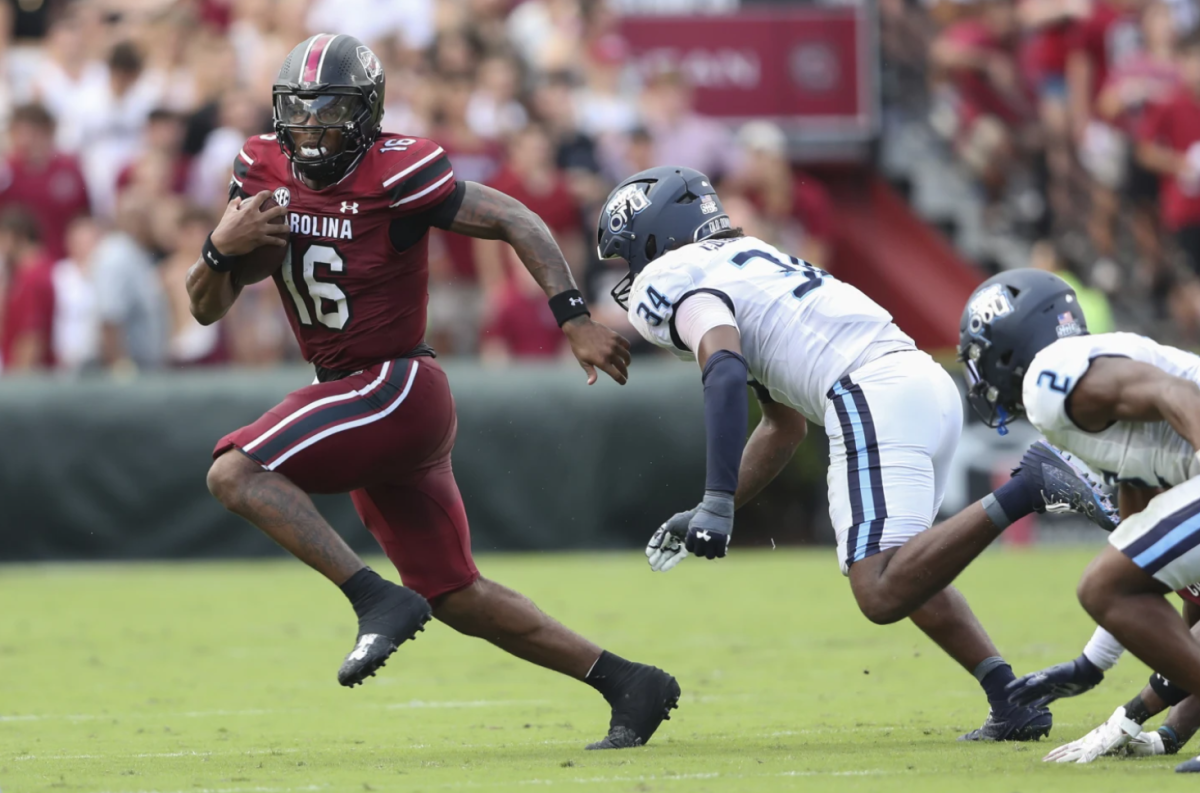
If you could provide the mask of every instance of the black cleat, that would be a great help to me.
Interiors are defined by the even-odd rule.
[[[428,602],[413,590],[386,582],[390,590],[380,603],[360,618],[358,636],[355,648],[345,659],[338,672],[338,681],[343,686],[354,687],[375,674],[402,643],[415,638],[432,616],[432,610]]]
[[[587,750],[621,749],[637,747],[647,743],[664,720],[669,720],[671,710],[677,708],[681,690],[674,677],[659,668],[635,663],[636,670],[614,698],[608,700],[612,708],[609,733],[601,740],[588,745]]]
[[[1029,447],[1013,475],[1027,477],[1041,497],[1035,511],[1056,514],[1071,512],[1082,514],[1105,531],[1112,532],[1120,522],[1118,512],[1111,500],[1083,468],[1069,457],[1045,441],[1039,440]]]
[[[1017,742],[1036,741],[1049,734],[1053,721],[1051,712],[1047,708],[1013,707],[998,715],[990,710],[987,719],[981,727],[959,737],[958,741],[1013,741]]]

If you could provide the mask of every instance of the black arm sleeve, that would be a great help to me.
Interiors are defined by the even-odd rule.
[[[452,192],[440,203],[418,214],[394,219],[389,226],[389,238],[396,251],[401,252],[411,247],[421,239],[431,226],[445,230],[451,226],[463,201],[466,187],[464,182],[459,181]]]
[[[706,491],[718,491],[732,494],[736,492],[741,459],[745,445],[748,420],[746,387],[748,368],[743,356],[722,348],[709,357],[703,372],[707,459]]]

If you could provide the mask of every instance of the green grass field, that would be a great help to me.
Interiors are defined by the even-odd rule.
[[[691,559],[668,575],[651,574],[639,554],[491,556],[479,560],[483,573],[525,592],[550,613],[619,654],[669,668],[684,687],[681,707],[646,749],[603,753],[582,751],[607,728],[607,707],[590,688],[532,667],[437,624],[401,650],[375,680],[352,692],[337,686],[334,672],[355,638],[352,613],[340,595],[297,562],[0,567],[0,788],[6,793],[41,790],[284,793],[295,791],[451,791],[455,790],[734,791],[1117,791],[1143,783],[1157,790],[1194,789],[1197,779],[1171,773],[1178,759],[1103,760],[1086,767],[1042,764],[1043,752],[1094,727],[1145,682],[1146,669],[1129,658],[1091,695],[1057,704],[1053,740],[1036,745],[967,745],[954,738],[983,721],[987,707],[976,684],[908,624],[875,627],[859,615],[831,552],[736,552],[720,564]],[[993,637],[1019,672],[1075,656],[1092,629],[1072,595],[1076,578],[1092,553],[1078,550],[986,554],[959,582]]]

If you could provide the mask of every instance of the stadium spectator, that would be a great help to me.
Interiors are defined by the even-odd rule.
[[[70,372],[82,372],[94,365],[99,359],[99,322],[96,303],[96,288],[92,279],[91,258],[103,234],[98,224],[90,216],[77,216],[68,227],[66,234],[67,257],[55,263],[53,270],[53,282],[55,306],[52,338],[54,357],[60,369]]]
[[[682,73],[672,70],[664,70],[653,76],[648,82],[641,96],[642,115],[654,140],[656,165],[672,164],[696,169],[718,181],[731,167],[732,135],[726,125],[695,110],[693,90]]]
[[[165,362],[169,329],[168,310],[160,279],[150,252],[154,245],[151,213],[153,208],[142,194],[128,191],[118,198],[115,227],[98,245],[91,259],[91,268],[96,291],[97,311],[101,324],[101,361],[106,367],[121,372],[158,368]]]
[[[768,236],[784,249],[795,252],[803,259],[820,266],[829,264],[833,242],[833,211],[831,199],[823,186],[809,175],[793,171],[788,155],[786,134],[776,125],[766,121],[755,121],[744,124],[737,136],[739,162],[728,182],[728,188],[722,193],[745,196],[760,213],[760,225],[771,227]]]
[[[40,237],[48,255],[57,260],[65,254],[65,230],[75,216],[89,212],[86,186],[78,161],[72,156],[55,150],[54,120],[43,106],[29,103],[14,110],[9,128],[9,153],[0,172],[0,208],[15,206],[23,207],[32,214],[39,226]]]
[[[1071,215],[1070,178],[1074,162],[1069,116],[1066,67],[1072,27],[1089,14],[1089,0],[1019,0],[1017,7],[1018,20],[1025,33],[1021,55],[1026,78],[1033,87],[1045,150],[1048,201],[1054,217],[1063,218]]]
[[[70,6],[51,26],[38,68],[32,80],[31,91],[34,99],[46,107],[57,121],[56,140],[61,149],[78,152],[83,136],[80,108],[86,105],[91,96],[106,90],[108,71],[102,60],[95,58],[92,48],[105,41],[94,17],[95,9],[79,3]]]
[[[192,202],[201,207],[223,207],[227,198],[232,164],[248,137],[266,132],[268,127],[261,103],[244,91],[231,91],[223,96],[220,103],[219,126],[208,135],[203,148],[191,165],[188,194]]]
[[[970,7],[963,17],[946,28],[934,44],[931,54],[933,63],[945,78],[953,93],[954,114],[947,134],[954,141],[960,157],[980,183],[993,209],[1003,197],[1018,149],[1017,134],[1030,117],[1031,107],[1017,64],[1014,8],[1008,0],[986,0]]]
[[[1072,131],[1076,140],[1082,140],[1089,125],[1095,118],[1095,103],[1110,71],[1126,58],[1136,53],[1140,46],[1139,9],[1144,0],[1095,0],[1090,7],[1090,13],[1071,29],[1068,44],[1067,75]]]
[[[493,55],[481,60],[477,72],[476,87],[467,105],[466,118],[473,131],[482,138],[501,138],[524,127],[528,119],[526,111],[517,99],[521,81],[521,75],[518,64],[511,58],[501,55]]]
[[[510,138],[507,161],[489,185],[517,199],[534,211],[548,226],[572,269],[577,283],[583,280],[583,266],[585,262],[584,231],[581,209],[574,199],[565,173],[556,166],[550,140],[544,128],[531,124]],[[511,272],[520,269],[519,262],[510,262],[508,254],[511,250],[506,244],[477,239],[475,247],[476,258],[485,292],[494,284],[509,278]]]
[[[1182,44],[1180,65],[1183,83],[1166,101],[1148,109],[1140,126],[1138,156],[1142,165],[1160,176],[1160,211],[1164,227],[1173,233],[1193,272],[1200,273],[1200,38],[1192,37]]]
[[[55,362],[52,341],[55,301],[52,273],[54,262],[41,244],[37,222],[31,214],[21,209],[11,208],[0,214],[0,255],[5,265],[7,285],[2,321],[0,325],[0,352],[6,374],[53,368]]]
[[[431,266],[431,282],[435,284],[428,309],[432,340],[435,347],[449,353],[472,353],[478,348],[480,313],[483,304],[472,239],[460,235],[437,232],[434,236],[447,253],[445,260],[449,267]],[[470,74],[454,74],[442,78],[435,87],[436,102],[434,127],[431,135],[446,151],[452,162],[456,179],[488,183],[498,170],[503,157],[503,149],[498,141],[479,136],[467,122],[466,113],[474,89]]]
[[[78,147],[93,209],[103,217],[111,217],[115,210],[116,185],[119,174],[137,155],[143,128],[151,112],[161,105],[166,93],[167,83],[162,73],[145,71],[143,56],[132,42],[124,41],[115,45],[108,56],[108,80],[81,97],[81,105],[70,110],[71,124],[79,130]]]
[[[604,145],[612,145],[620,134],[631,132],[640,123],[641,113],[636,102],[622,83],[625,64],[628,58],[628,48],[625,41],[616,36],[608,36],[597,40],[587,49],[584,74],[584,85],[574,93],[575,114],[581,130]]]
[[[606,197],[609,187],[602,177],[600,161],[595,141],[579,128],[575,107],[571,100],[571,80],[569,74],[560,71],[544,76],[534,90],[531,99],[531,106],[535,117],[543,125],[555,148],[555,164],[566,173],[574,197],[582,205],[589,207],[596,206]]]
[[[206,238],[217,222],[212,213],[195,207],[180,207],[175,216],[174,250],[160,265],[159,272],[170,313],[169,339],[167,345],[169,362],[176,366],[195,366],[225,363],[229,359],[222,338],[223,322],[204,326],[199,324],[192,315],[186,287],[187,272],[196,261],[196,252],[202,248]]]
[[[1089,332],[1094,334],[1109,333],[1116,330],[1108,297],[1102,291],[1089,287],[1079,278],[1074,269],[1052,241],[1044,239],[1035,243],[1031,249],[1030,266],[1039,269],[1053,273],[1063,279],[1075,290],[1078,303],[1086,320]]]
[[[580,11],[580,3],[573,0],[527,0],[516,6],[506,22],[508,36],[515,50],[521,54],[530,68],[545,72],[550,72],[576,67],[581,32],[584,23]]]
[[[1142,280],[1162,299],[1169,280],[1160,264],[1161,257],[1155,202],[1158,196],[1158,175],[1139,165],[1132,142],[1147,107],[1164,102],[1180,87],[1180,76],[1175,54],[1176,49],[1174,19],[1171,9],[1165,2],[1150,2],[1142,13],[1142,47],[1111,69],[1097,99],[1097,115],[1120,137],[1114,157],[1119,157],[1122,193],[1132,211],[1132,227],[1140,258]],[[1102,225],[1092,233],[1099,251],[1115,252],[1114,224],[1120,201],[1117,195],[1104,195],[1103,216],[1093,215],[1094,222]]]
[[[314,0],[307,15],[307,26],[311,32],[334,31],[353,36],[375,49],[392,37],[398,37],[406,48],[419,51],[429,45],[435,34],[435,4],[434,0],[339,0]]]
[[[139,154],[118,176],[116,186],[118,193],[128,187],[136,178],[136,170],[149,159],[161,164],[164,168],[169,192],[182,195],[188,188],[190,161],[182,152],[183,139],[186,130],[184,120],[174,112],[164,108],[159,108],[152,111],[147,119]]]
[[[565,338],[547,304],[542,289],[524,267],[514,267],[510,276],[497,290],[489,310],[490,317],[484,328],[480,344],[480,355],[485,362],[498,363],[512,359],[549,358],[559,356],[565,348]]]

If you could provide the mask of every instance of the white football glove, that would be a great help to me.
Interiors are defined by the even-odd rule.
[[[667,572],[689,555],[684,545],[690,521],[697,510],[693,509],[673,515],[656,530],[646,548],[646,555],[652,570],[658,572]]]
[[[1046,762],[1067,763],[1065,762],[1088,763],[1103,755],[1116,752],[1142,733],[1141,726],[1126,717],[1124,707],[1118,707],[1106,722],[1079,739],[1054,749],[1042,759]]]
[[[1124,751],[1131,756],[1155,756],[1164,755],[1166,751],[1161,734],[1157,731],[1142,732],[1130,741]]]

